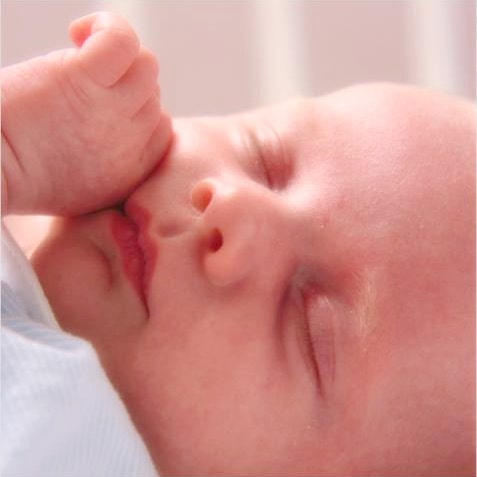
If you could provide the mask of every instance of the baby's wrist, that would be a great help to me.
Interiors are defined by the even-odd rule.
[[[2,146],[1,150],[2,160],[1,167],[2,183],[1,198],[2,202],[1,207],[1,217],[12,214],[37,213],[36,207],[38,203],[38,198],[34,195],[39,191],[35,184],[29,183],[22,161],[16,154],[14,149],[4,135],[2,130]]]

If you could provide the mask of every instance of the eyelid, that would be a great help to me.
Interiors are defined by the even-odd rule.
[[[335,373],[335,341],[333,317],[334,316],[333,307],[329,299],[321,290],[316,287],[302,289],[303,310],[309,343],[315,364],[319,370],[320,384],[322,389],[326,387],[327,383],[333,381]]]
[[[285,148],[282,140],[276,129],[268,125],[264,124],[254,128],[247,126],[244,127],[245,136],[245,143],[251,157],[258,162],[258,164],[262,171],[268,187],[273,190],[278,190],[282,189],[286,186],[292,175],[292,165],[289,154]]]

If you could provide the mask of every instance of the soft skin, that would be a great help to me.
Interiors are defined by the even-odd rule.
[[[157,169],[128,199],[123,210],[141,225],[141,238],[159,249],[144,305],[122,270],[109,225],[118,212],[110,210],[59,223],[34,257],[33,264],[63,329],[91,340],[146,442],[160,471],[167,475],[243,474],[412,475],[472,475],[475,471],[475,168],[475,110],[470,103],[407,87],[380,84],[353,87],[318,99],[299,99],[265,109],[229,117],[175,120],[173,145]]]

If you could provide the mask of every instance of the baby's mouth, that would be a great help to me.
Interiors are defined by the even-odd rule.
[[[151,216],[150,212],[135,202],[129,200],[124,208],[125,212],[125,218],[136,228],[136,242],[141,252],[143,260],[142,281],[142,289],[145,296],[147,297],[148,295],[155,268],[158,254],[158,246],[151,238],[148,232],[151,220]]]
[[[119,250],[120,259],[123,271],[125,275],[144,304],[149,314],[149,299],[150,286],[154,273],[158,252],[157,244],[152,241],[149,235],[148,230],[151,219],[150,212],[138,204],[128,200],[124,207],[116,207],[111,224],[111,231],[115,242]]]
[[[144,284],[144,279],[146,264],[145,256],[139,243],[139,230],[137,226],[125,216],[118,213],[113,215],[111,223],[111,232],[114,240],[118,248],[121,265],[124,273],[138,295],[147,308],[146,294]]]

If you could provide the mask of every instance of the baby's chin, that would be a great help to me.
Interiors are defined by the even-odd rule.
[[[144,304],[127,274],[123,269],[117,246],[114,242],[112,223],[118,212],[107,210],[81,217],[55,220],[47,236],[37,248],[31,258],[31,263],[58,322],[64,330],[93,342],[101,344],[106,336],[126,336],[128,327],[134,324],[141,324],[147,322],[148,314]]]

